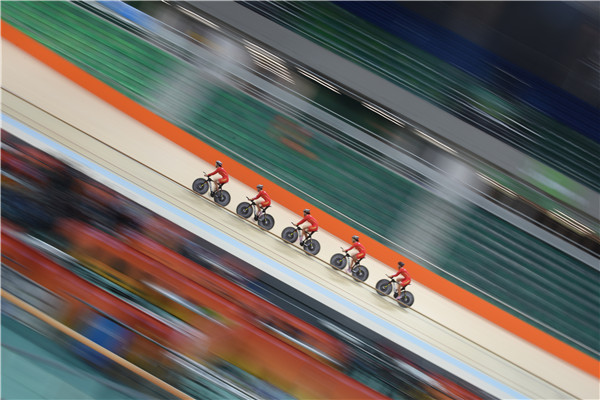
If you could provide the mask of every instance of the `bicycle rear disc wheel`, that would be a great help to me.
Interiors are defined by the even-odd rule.
[[[397,301],[401,303],[401,305],[408,307],[412,306],[414,303],[414,295],[410,292],[406,291],[402,293],[401,293],[399,297],[398,296]]]
[[[274,226],[275,220],[274,222],[274,217],[268,214],[266,215],[262,215],[258,220],[258,225],[262,228],[266,230],[271,230]]]
[[[320,244],[317,240],[313,239],[309,239],[304,242],[304,250],[308,253],[312,255],[315,255],[319,253],[320,249]]]
[[[231,196],[230,195],[227,191],[224,190],[220,190],[216,192],[214,197],[214,201],[221,206],[227,206],[231,200]]]
[[[355,280],[362,282],[366,281],[368,279],[369,273],[368,269],[364,266],[360,265],[359,266],[354,268],[352,272],[352,275]]]

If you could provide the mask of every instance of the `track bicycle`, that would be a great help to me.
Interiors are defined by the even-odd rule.
[[[338,270],[342,270],[346,267],[347,263],[352,261],[352,256],[342,248],[343,253],[337,253],[332,256],[330,260],[330,264],[334,269]],[[364,266],[360,264],[363,259],[357,260],[351,270],[352,277],[357,281],[363,282],[367,280],[369,273],[368,269]]]
[[[210,195],[216,203],[222,206],[227,206],[231,199],[230,193],[223,189],[222,188],[223,184],[219,184],[213,192],[212,188],[212,184],[216,185],[216,182],[204,173],[206,178],[198,178],[194,181],[192,185],[192,189],[196,192],[200,194],[205,194],[210,188]]]
[[[258,226],[266,230],[269,230],[273,228],[275,222],[274,217],[266,212],[270,205],[264,208],[255,203],[255,201],[250,199],[251,198],[246,197],[250,202],[242,202],[238,205],[236,209],[236,213],[243,218],[247,219],[254,214],[254,220],[258,222]],[[262,212],[259,217],[255,216],[258,214],[259,207]]]
[[[382,279],[377,282],[375,287],[378,294],[382,296],[389,295],[393,290],[394,294],[392,297],[402,305],[406,307],[412,306],[414,302],[414,295],[410,292],[406,290],[406,286],[401,289],[398,294],[398,289],[399,283],[393,278],[389,278],[387,279]]]
[[[303,247],[304,251],[312,255],[316,255],[320,250],[320,244],[317,240],[312,238],[312,235],[316,232],[309,232],[304,241],[301,245]],[[282,232],[281,237],[287,242],[292,244],[296,242],[296,241],[300,235],[301,227],[293,223],[291,224],[294,226],[284,228]]]

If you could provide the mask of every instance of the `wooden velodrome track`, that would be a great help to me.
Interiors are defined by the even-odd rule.
[[[325,262],[307,256],[300,250],[282,242],[278,235],[284,227],[299,219],[298,210],[289,211],[277,203],[271,208],[277,224],[270,235],[233,214],[234,207],[248,195],[255,193],[254,189],[238,182],[234,176],[227,188],[233,196],[227,211],[189,191],[190,183],[204,171],[213,170],[211,165],[146,127],[35,59],[8,41],[3,40],[2,112],[25,124],[212,226],[317,283],[327,282],[327,288],[386,321],[530,398],[599,398],[598,378],[546,352],[517,336],[439,295],[416,282],[410,287],[417,300],[412,310],[403,310],[390,299],[379,297],[371,287],[391,269],[370,256],[365,264],[370,270],[369,281],[362,285],[328,267]],[[341,247],[348,244],[321,230],[318,235],[322,248],[319,258],[326,260]]]

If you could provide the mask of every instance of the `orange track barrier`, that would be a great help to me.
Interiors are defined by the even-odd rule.
[[[2,36],[7,40],[74,82],[124,113],[190,152],[210,163],[219,158],[228,165],[228,172],[236,179],[249,186],[253,186],[259,181],[270,187],[269,192],[274,200],[292,210],[312,209],[314,214],[318,215],[320,224],[324,229],[340,238],[346,238],[350,232],[357,232],[366,246],[376,258],[386,264],[395,266],[398,260],[405,260],[407,268],[416,281],[522,338],[584,371],[596,377],[600,377],[600,363],[595,359],[471,293],[418,264],[409,260],[396,252],[335,218],[241,164],[218,151],[195,137],[152,112],[68,61],[4,21],[2,21]]]

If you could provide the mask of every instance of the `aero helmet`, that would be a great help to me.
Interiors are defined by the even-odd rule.
[[[216,166],[221,167],[222,166],[222,162],[217,160],[216,162]]]
[[[310,214],[310,209],[304,209],[304,213],[306,214]]]
[[[356,235],[352,236],[352,238],[353,240],[358,242],[359,240],[359,236]]]
[[[400,261],[399,263],[398,261],[398,267],[401,268],[405,265],[404,263]]]
[[[263,185],[261,184],[260,184],[256,186],[257,190],[262,190],[263,189]]]

